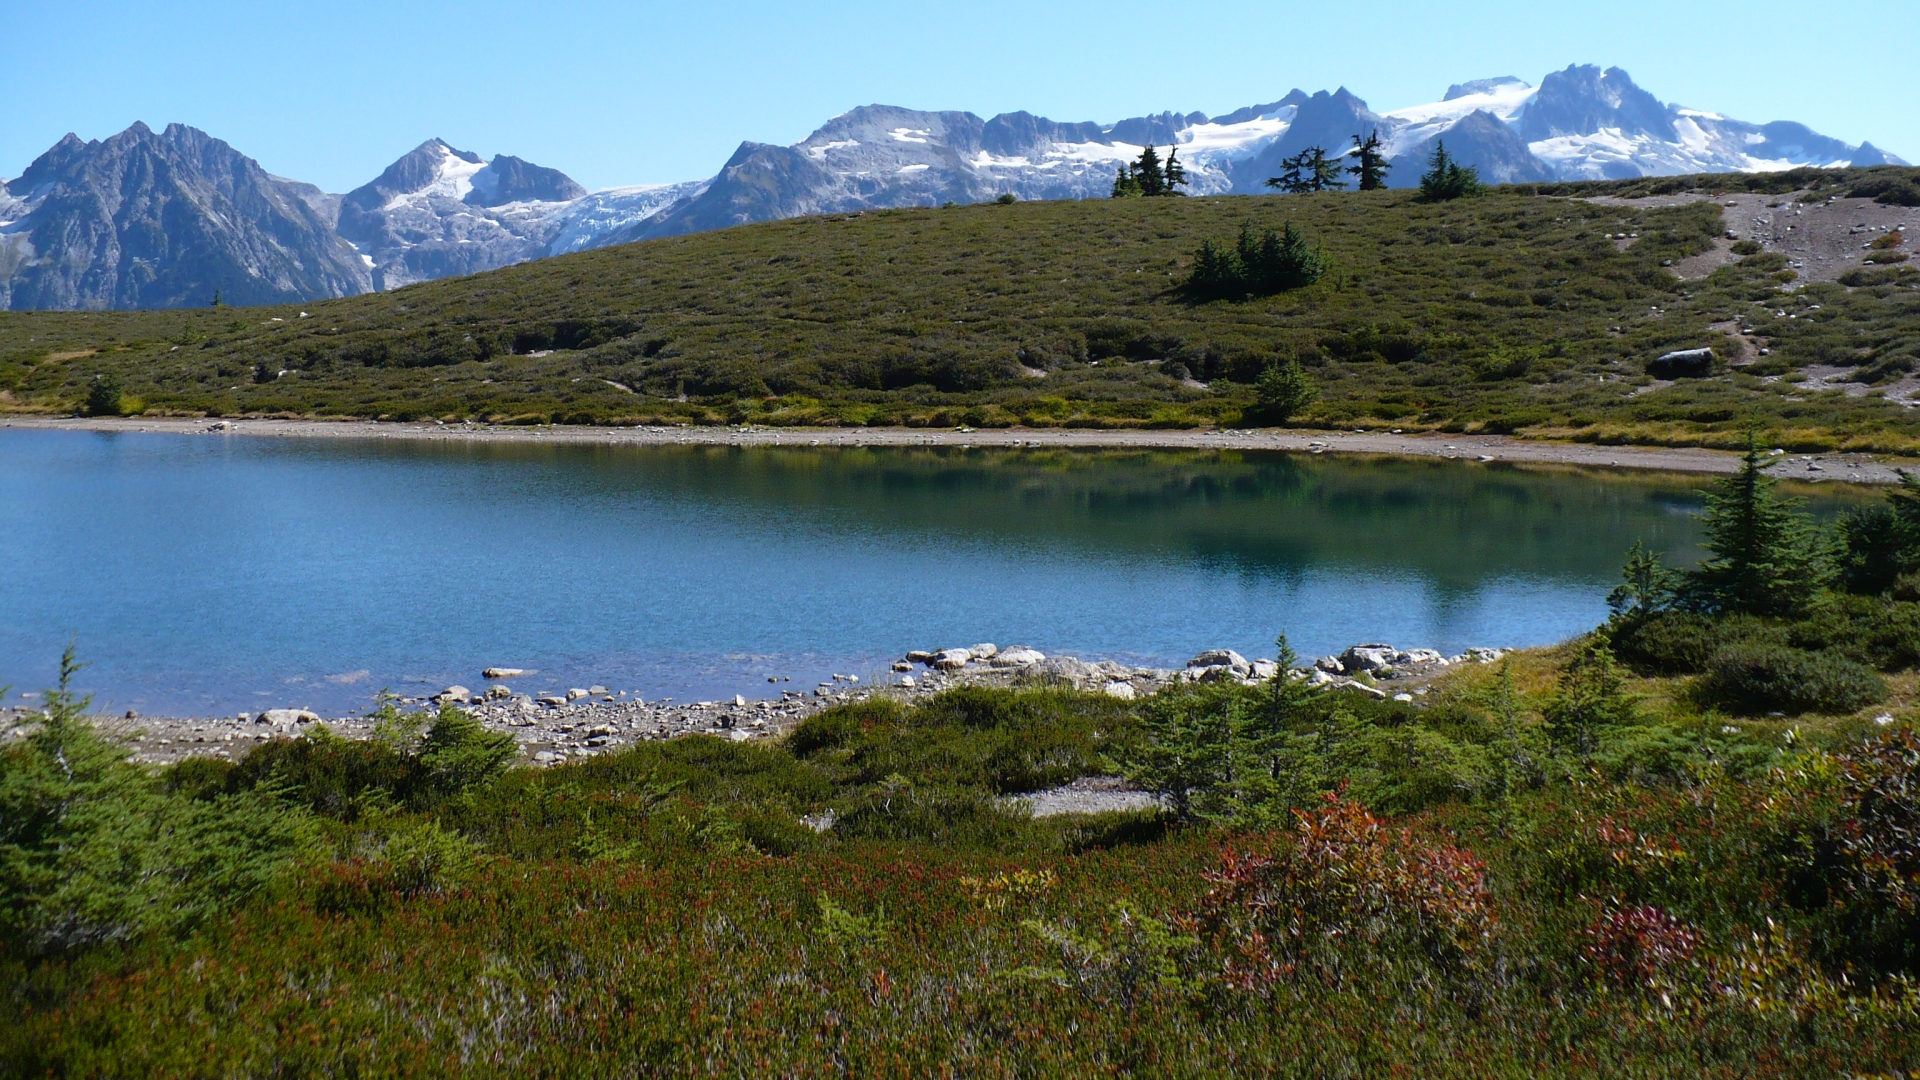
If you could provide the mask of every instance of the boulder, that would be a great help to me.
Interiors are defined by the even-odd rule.
[[[1351,646],[1340,655],[1339,659],[1344,671],[1353,675],[1359,672],[1375,672],[1392,666],[1398,653],[1394,646],[1376,643]]]
[[[489,685],[485,692],[485,696],[487,700],[511,699],[514,695],[509,687],[499,684]]]
[[[1089,678],[1095,674],[1095,669],[1090,665],[1073,657],[1054,657],[1035,666],[1040,674],[1076,683]]]
[[[914,664],[905,660],[893,663],[891,669],[896,672],[912,672]]]
[[[1133,700],[1136,696],[1136,690],[1130,682],[1120,681],[1113,681],[1105,684],[1103,691],[1106,695],[1123,700]]]
[[[1308,686],[1323,686],[1336,681],[1336,675],[1316,667],[1308,675],[1306,681]]]
[[[1242,677],[1239,671],[1228,665],[1214,665],[1200,668],[1189,668],[1188,672],[1195,672],[1197,681],[1206,683],[1228,681],[1240,681]]]
[[[968,651],[974,660],[991,660],[998,652],[997,646],[992,643],[983,643],[972,646]]]
[[[956,671],[965,667],[973,658],[970,649],[946,649],[934,656],[931,666],[944,671]]]
[[[1437,663],[1443,660],[1442,654],[1432,649],[1413,649],[1398,653],[1393,660],[1395,664],[1401,666]]]
[[[1356,681],[1347,681],[1339,684],[1340,688],[1357,691],[1373,698],[1383,700],[1388,696],[1385,691]]]
[[[573,701],[590,696],[589,690],[578,688],[571,688],[566,691],[565,695],[566,701]]]
[[[1481,663],[1492,663],[1502,658],[1505,654],[1504,650],[1493,648],[1476,647],[1468,649],[1465,654],[1466,658]]]
[[[488,667],[482,671],[483,677],[492,680],[514,678],[529,674],[529,670],[506,667]]]
[[[255,723],[270,725],[277,728],[292,727],[302,724],[317,722],[322,718],[305,709],[271,709],[262,712],[255,718]]]
[[[1259,659],[1252,662],[1250,666],[1250,674],[1252,678],[1263,680],[1270,680],[1279,674],[1279,666],[1276,662],[1266,659]]]
[[[1204,652],[1187,661],[1187,668],[1204,668],[1222,666],[1233,668],[1245,669],[1248,665],[1244,657],[1230,649],[1217,649]]]
[[[605,686],[599,685],[594,685],[587,688],[587,693],[592,696],[605,696],[609,694],[608,690]]]
[[[474,695],[467,687],[455,684],[444,689],[432,699],[437,703],[451,702],[462,703],[468,702]]]
[[[1710,347],[1669,352],[1649,362],[1646,366],[1647,374],[1656,379],[1673,380],[1684,378],[1699,378],[1711,375],[1715,355]]]
[[[1014,646],[996,653],[991,662],[992,666],[998,668],[1025,667],[1044,662],[1048,658],[1042,653],[1026,646]]]
[[[912,688],[917,685],[915,678],[911,675],[903,675],[897,681],[898,686],[904,688]]]
[[[1344,674],[1344,668],[1338,657],[1328,655],[1318,658],[1314,663],[1314,668],[1321,672],[1333,675]]]
[[[916,650],[906,653],[905,660],[909,663],[913,663],[930,665],[935,658],[936,653]]]

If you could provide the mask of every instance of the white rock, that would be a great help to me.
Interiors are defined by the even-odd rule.
[[[1136,690],[1130,682],[1118,681],[1108,682],[1102,690],[1106,695],[1123,700],[1133,700],[1136,696]]]
[[[1230,649],[1216,649],[1201,653],[1187,662],[1187,668],[1209,668],[1213,667],[1246,668],[1248,664],[1244,657]]]
[[[514,695],[510,688],[504,685],[495,684],[488,687],[484,695],[489,700],[511,699]]]
[[[903,675],[897,681],[897,685],[903,688],[912,688],[917,685],[915,678],[911,675]]]
[[[1042,653],[1026,646],[1013,646],[996,654],[991,661],[992,666],[998,668],[1023,667],[1044,662],[1048,658]]]
[[[1501,659],[1505,654],[1504,650],[1493,648],[1471,648],[1466,651],[1466,658],[1482,663],[1490,663]]]
[[[1392,700],[1403,703],[1410,703],[1414,700],[1412,693],[1398,693],[1393,695]]]
[[[528,674],[529,670],[506,667],[488,667],[481,672],[485,678],[492,680],[514,678]]]
[[[573,701],[590,696],[589,690],[578,688],[572,688],[567,690],[565,696],[567,701]]]
[[[1371,672],[1392,666],[1398,651],[1392,645],[1375,643],[1355,645],[1348,648],[1339,658],[1343,668],[1347,673]]]
[[[1318,658],[1314,663],[1314,667],[1321,672],[1333,675],[1344,674],[1344,669],[1338,657],[1328,655]]]
[[[972,652],[968,649],[946,649],[937,654],[932,662],[932,666],[942,671],[956,671],[965,667],[972,659]]]
[[[1315,668],[1307,676],[1307,686],[1323,686],[1336,681],[1336,676],[1320,668]]]
[[[910,663],[925,664],[931,664],[936,657],[936,653],[916,650],[906,653],[905,660]]]
[[[255,723],[270,725],[274,727],[292,727],[302,724],[317,722],[322,718],[305,709],[271,709],[262,712],[255,719]]]
[[[465,703],[473,697],[472,693],[467,687],[455,684],[444,689],[432,699],[437,702],[450,701]]]
[[[1348,681],[1339,684],[1342,689],[1348,689],[1360,692],[1377,699],[1383,700],[1388,696],[1383,690],[1355,681]]]
[[[1402,665],[1436,663],[1443,659],[1440,653],[1431,649],[1414,649],[1398,653],[1393,660],[1396,665]]]
[[[1274,660],[1260,659],[1252,662],[1250,666],[1250,673],[1253,678],[1261,680],[1268,680],[1274,678],[1279,672],[1279,666]]]
[[[991,660],[998,652],[997,646],[991,642],[973,645],[968,651],[974,660]]]
[[[736,695],[733,702],[736,707],[745,707],[747,703],[742,695]]]
[[[606,687],[599,685],[595,685],[587,688],[587,694],[594,696],[606,696],[609,692]]]

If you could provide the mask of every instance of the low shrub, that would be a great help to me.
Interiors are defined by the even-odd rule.
[[[1887,684],[1872,669],[1833,653],[1813,653],[1774,644],[1752,643],[1731,646],[1716,653],[1698,689],[1705,701],[1748,715],[1775,712],[1845,714],[1886,699]]]

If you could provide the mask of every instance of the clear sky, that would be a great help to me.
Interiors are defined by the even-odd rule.
[[[1438,99],[1453,81],[1512,74],[1531,81],[1574,62],[1622,67],[1658,98],[1757,122],[1791,118],[1849,142],[1865,140],[1920,162],[1920,83],[1912,57],[1920,20],[1917,0],[1790,0],[1435,3],[1431,0],[1204,3],[1063,0],[821,3],[733,2],[624,3],[584,0],[6,0],[0,15],[9,43],[0,72],[0,176],[13,176],[67,132],[102,139],[136,121],[189,123],[228,141],[275,173],[343,192],[374,177],[392,160],[431,136],[489,157],[502,152],[561,169],[590,188],[700,178],[713,174],[742,140],[794,143],[832,115],[869,102],[991,114],[1022,109],[1061,120],[1111,120],[1169,109],[1217,114],[1303,89],[1351,88],[1379,111]]]

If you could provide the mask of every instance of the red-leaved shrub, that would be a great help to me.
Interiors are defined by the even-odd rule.
[[[1460,849],[1425,839],[1409,829],[1388,827],[1360,804],[1335,793],[1314,811],[1297,811],[1295,828],[1222,853],[1220,869],[1207,875],[1209,886],[1201,919],[1211,941],[1225,954],[1226,977],[1231,984],[1247,989],[1310,973],[1337,980],[1345,969],[1376,962],[1420,961],[1450,974],[1470,965],[1492,930],[1493,916],[1485,889],[1482,864]]]
[[[1662,909],[1651,905],[1637,905],[1604,912],[1585,928],[1582,957],[1601,980],[1618,987],[1651,987],[1659,984],[1661,976],[1693,961],[1701,942],[1699,933]]]

